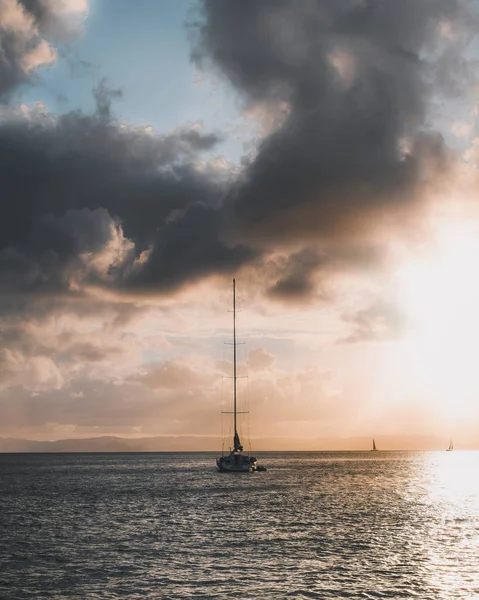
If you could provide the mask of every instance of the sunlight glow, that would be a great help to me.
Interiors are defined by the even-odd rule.
[[[433,256],[417,260],[402,268],[399,273],[401,303],[405,311],[410,329],[407,345],[413,361],[417,378],[416,384],[422,385],[427,390],[430,403],[434,404],[445,418],[453,421],[464,420],[476,406],[479,395],[479,378],[477,369],[479,353],[479,280],[477,269],[479,258],[479,238],[478,231],[466,225],[448,227],[440,232]]]

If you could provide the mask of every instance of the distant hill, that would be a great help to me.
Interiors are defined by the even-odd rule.
[[[133,439],[113,436],[103,436],[83,439],[65,439],[53,441],[36,441],[12,438],[0,438],[0,452],[143,452],[219,451],[221,447],[221,438],[194,436],[166,436],[137,438]],[[368,437],[355,437],[353,438],[319,438],[315,439],[265,438],[251,441],[254,451],[284,450],[297,451],[324,451],[371,450],[372,439]],[[427,436],[376,436],[376,443],[379,450],[445,450],[449,441],[439,437]],[[461,443],[455,442],[456,449],[479,449],[479,441],[471,440]]]
[[[94,438],[76,439],[65,439],[53,441],[37,441],[9,438],[0,438],[0,452],[144,452],[167,451],[198,450],[212,450],[221,446],[221,440],[212,441],[208,438],[180,437],[171,436],[129,439],[112,436],[103,436]]]

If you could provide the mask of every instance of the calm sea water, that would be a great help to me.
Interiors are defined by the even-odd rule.
[[[113,598],[216,598],[263,599],[300,598],[379,598],[464,599],[479,597],[479,453],[457,451],[449,453],[303,453],[261,454],[261,462],[270,468],[266,473],[232,475],[215,473],[214,454],[126,454],[0,455],[0,597],[8,599]]]

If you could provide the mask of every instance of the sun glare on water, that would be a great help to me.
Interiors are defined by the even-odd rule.
[[[429,399],[438,409],[442,417],[455,421],[466,419],[474,411],[479,397],[479,232],[464,226],[449,228],[440,233],[434,252],[407,265],[399,271],[400,299],[408,324],[407,352],[414,367],[415,384],[422,386]]]

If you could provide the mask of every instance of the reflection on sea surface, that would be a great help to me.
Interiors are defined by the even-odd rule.
[[[275,598],[393,598],[450,599],[479,597],[479,452],[433,453],[261,453],[261,462],[269,467],[267,473],[224,475],[214,471],[214,454],[44,455],[0,455],[0,528],[0,597],[13,598]]]
[[[453,596],[466,598],[479,597],[478,575],[479,565],[479,480],[476,476],[478,466],[478,454],[474,452],[457,452],[451,453],[437,453],[424,455],[422,471],[425,482],[425,496],[424,501],[432,513],[429,526],[429,535],[433,543],[427,544],[427,548],[429,581],[430,585]]]

